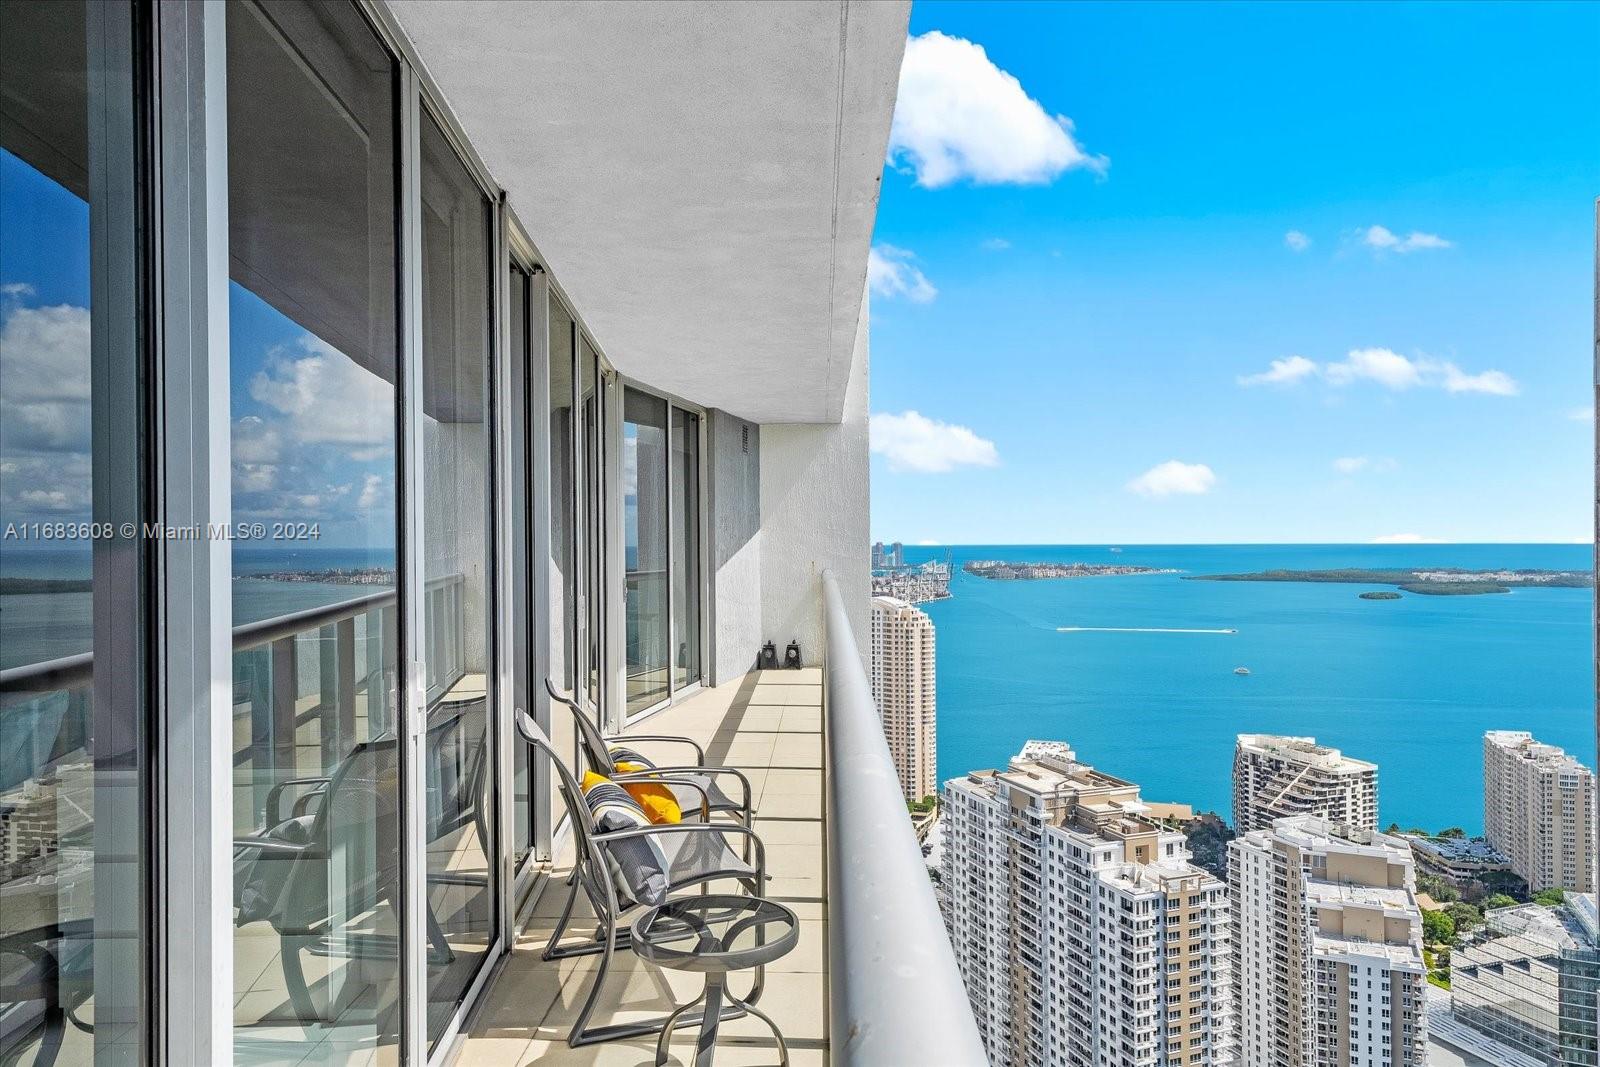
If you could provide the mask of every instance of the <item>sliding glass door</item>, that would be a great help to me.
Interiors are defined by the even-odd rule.
[[[234,614],[235,1054],[239,1062],[267,1062],[395,1045],[400,1035],[401,841],[396,429],[398,418],[398,66],[352,4],[240,2],[226,9],[233,517],[268,536],[233,543]]]
[[[627,714],[636,717],[701,679],[700,416],[645,391],[630,386],[624,390],[622,487],[625,594]]]
[[[423,641],[426,699],[421,782],[425,859],[424,916],[428,978],[428,1039],[438,1041],[485,961],[495,940],[497,811],[494,794],[494,632],[495,566],[492,402],[491,205],[437,122],[424,109],[420,119],[421,406]]]
[[[662,398],[630,388],[624,392],[623,431],[623,517],[626,588],[626,711],[631,716],[664,700],[669,694],[670,631],[668,569],[668,406]]]
[[[671,532],[672,680],[674,693],[701,680],[701,514],[699,478],[700,464],[700,416],[684,409],[674,408],[672,412],[671,447]]]
[[[0,1063],[76,1065],[148,1062],[154,1013],[151,998],[148,720],[149,554],[146,544],[122,529],[147,517],[152,489],[141,462],[147,451],[148,316],[142,199],[149,182],[140,135],[136,10],[132,4],[63,1],[49,4],[7,4],[0,11],[0,531],[0,884]]]

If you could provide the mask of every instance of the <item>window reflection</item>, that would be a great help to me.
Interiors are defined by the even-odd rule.
[[[400,905],[396,552],[397,307],[395,149],[397,98],[395,64],[351,4],[298,2],[230,5],[227,12],[231,382],[234,520],[298,524],[294,538],[234,545],[235,1055],[243,1062],[352,1057],[398,1040]]]
[[[695,414],[675,407],[672,412],[672,534],[673,680],[674,690],[700,680],[700,512],[699,489],[700,420]]]
[[[135,145],[133,10],[128,4],[6,4],[0,36],[0,529],[0,728],[0,1063],[82,1064],[141,1061],[148,1038],[146,997],[146,745],[141,588],[147,560],[136,541],[94,537],[82,526],[140,518],[144,504],[137,458],[140,362],[138,214],[131,177],[142,177]]]
[[[557,688],[570,693],[577,689],[578,607],[576,553],[576,529],[578,502],[574,472],[574,396],[575,324],[573,318],[558,299],[549,298],[549,448],[550,507],[549,614],[550,646],[546,669]],[[571,754],[570,768],[579,767],[575,725],[566,707],[551,704],[551,735],[556,751]],[[563,812],[556,775],[550,774],[552,813]]]
[[[423,559],[426,582],[425,643],[427,698],[425,830],[429,984],[429,1042],[437,1040],[484,959],[493,938],[495,825],[490,777],[492,748],[489,730],[493,669],[490,403],[489,204],[432,116],[422,122],[423,498]]]
[[[630,388],[624,393],[622,486],[626,592],[626,638],[627,712],[633,714],[646,709],[668,696],[670,652],[667,553],[667,406],[665,400]]]

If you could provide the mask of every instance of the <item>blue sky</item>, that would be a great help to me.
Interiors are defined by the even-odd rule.
[[[1590,537],[1592,406],[1590,359],[1595,197],[1600,194],[1600,5],[918,4],[913,7],[910,43],[879,212],[872,319],[873,536],[910,542],[1571,541]]]

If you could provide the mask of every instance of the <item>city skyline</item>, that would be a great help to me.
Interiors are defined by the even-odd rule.
[[[1600,9],[1580,6],[1161,8],[1006,6],[927,3],[916,5],[884,182],[873,256],[873,536],[912,544],[1570,542],[1590,540],[1592,267],[1600,98],[1582,43],[1600,34]],[[1094,46],[1105,39],[1135,42],[1112,58]]]

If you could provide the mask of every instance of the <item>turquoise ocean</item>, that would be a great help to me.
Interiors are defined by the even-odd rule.
[[[1357,593],[1383,585],[1190,582],[1183,575],[1298,569],[1421,567],[1591,569],[1592,551],[1588,545],[1328,545],[1082,546],[906,547],[908,563],[953,557],[952,598],[923,605],[937,627],[938,769],[941,780],[1003,764],[1030,737],[1068,741],[1083,762],[1140,784],[1147,800],[1182,802],[1230,816],[1232,740],[1240,732],[1306,735],[1378,764],[1381,823],[1481,830],[1481,737],[1489,729],[1525,729],[1595,765],[1592,589],[1523,589],[1483,596],[1404,595],[1393,601],[1361,601]],[[959,571],[971,559],[1132,564],[1184,572],[1032,581],[989,581]],[[1236,630],[1233,634],[1058,631],[1058,627]]]

